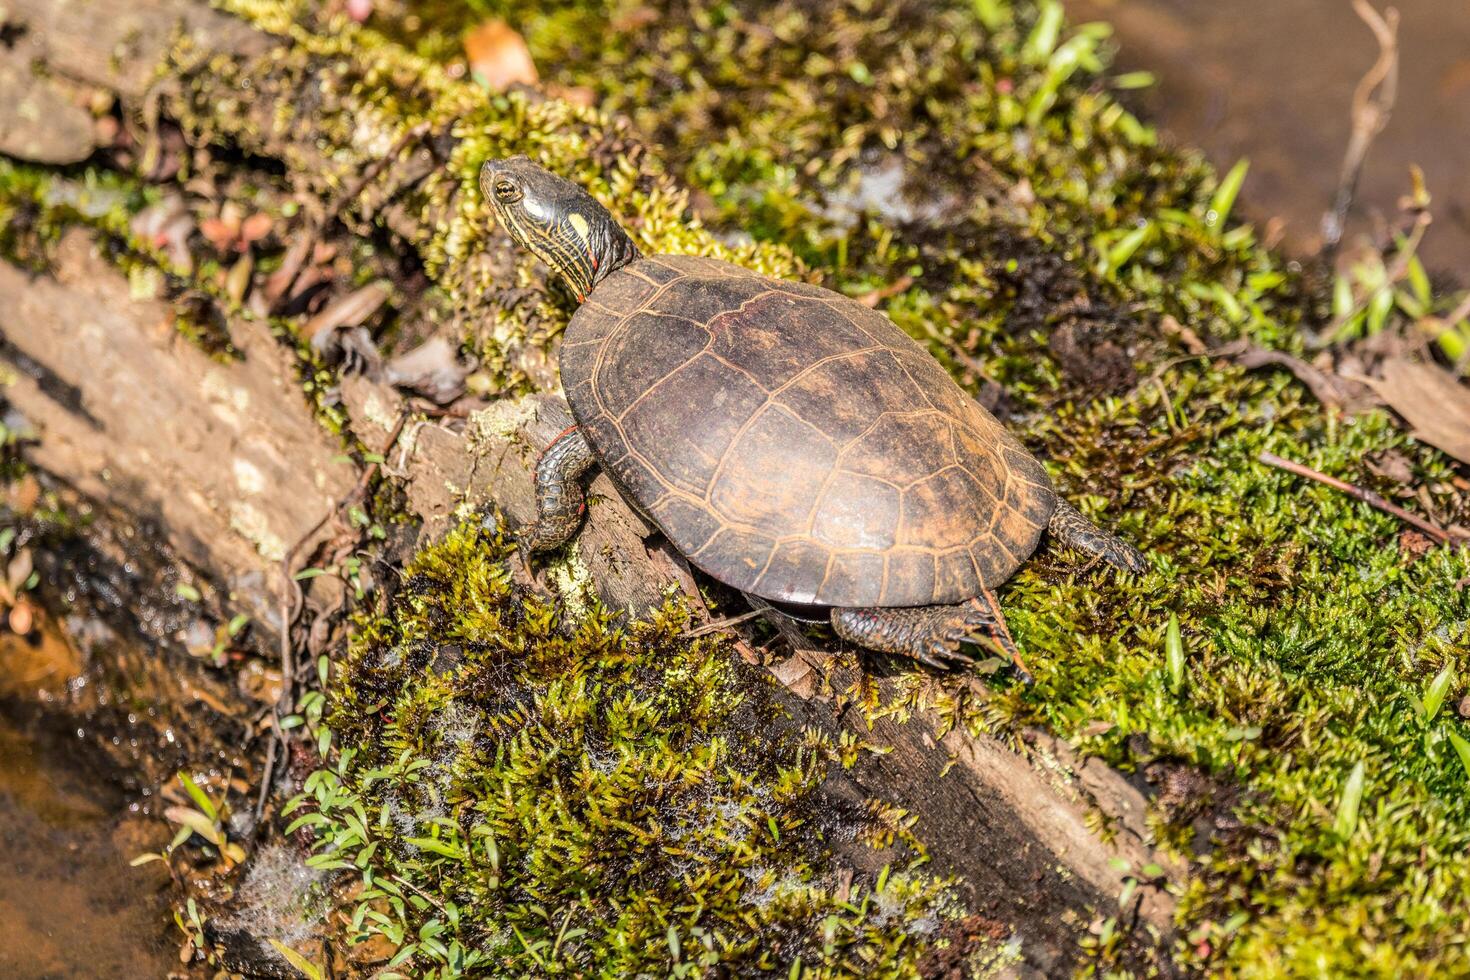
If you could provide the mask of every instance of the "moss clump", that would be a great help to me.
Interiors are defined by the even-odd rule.
[[[740,696],[730,656],[717,640],[681,638],[686,616],[674,606],[621,630],[599,612],[575,621],[512,586],[502,540],[475,525],[464,525],[414,559],[393,608],[362,623],[349,660],[332,682],[327,724],[344,749],[334,766],[311,776],[294,824],[316,834],[316,865],[362,876],[350,930],[353,937],[383,936],[395,950],[388,970],[410,976],[494,975],[711,976],[728,969],[786,977],[799,960],[804,976],[905,976],[938,937],[944,889],[920,873],[884,873],[875,884],[842,885],[824,860],[813,812],[826,757],[817,747],[760,733],[773,722]]]

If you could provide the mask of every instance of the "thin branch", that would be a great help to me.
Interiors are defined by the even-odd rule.
[[[279,650],[282,678],[282,688],[271,717],[271,735],[255,812],[257,827],[264,810],[276,761],[278,742],[284,745],[285,735],[280,726],[280,717],[294,710],[296,666],[291,631],[303,605],[302,591],[295,579],[295,560],[299,551],[333,519],[365,492],[381,465],[376,461],[364,469],[356,485],[289,548],[282,560],[283,583],[279,603],[281,622]],[[385,445],[389,450],[398,439],[407,421],[408,412],[400,413]]]
[[[765,610],[756,609],[742,614],[712,621],[696,628],[684,631],[683,638],[695,638],[726,629],[763,615]]]
[[[1388,501],[1377,494],[1314,470],[1302,464],[1287,460],[1272,453],[1263,451],[1257,456],[1260,462],[1317,482],[1340,491],[1372,507],[1408,523],[1441,543],[1457,547],[1463,546],[1465,542],[1441,527]]]
[[[1396,99],[1399,65],[1397,31],[1399,15],[1397,9],[1389,6],[1382,15],[1366,0],[1352,0],[1353,9],[1373,33],[1379,47],[1378,57],[1358,83],[1352,100],[1351,131],[1331,209],[1322,218],[1323,249],[1329,253],[1335,250],[1341,240],[1347,216],[1350,211],[1369,148],[1388,123]]]

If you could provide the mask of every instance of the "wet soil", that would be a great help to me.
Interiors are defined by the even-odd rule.
[[[23,685],[47,682],[72,656],[70,645],[52,630],[35,640],[0,635],[0,668],[6,676],[0,696],[0,836],[5,852],[0,859],[0,976],[38,980],[96,977],[164,977],[176,963],[177,937],[168,912],[169,877],[158,862],[139,868],[129,867],[129,858],[161,846],[159,822],[141,815],[136,799],[115,781],[109,761],[71,731],[61,729],[62,719],[35,711],[30,704],[3,696]]]
[[[1297,253],[1314,252],[1320,243],[1320,219],[1331,202],[1349,132],[1353,89],[1377,56],[1377,44],[1347,3],[1298,3],[1275,0],[1064,0],[1073,22],[1098,19],[1113,23],[1120,46],[1117,71],[1149,70],[1160,79],[1154,88],[1129,95],[1126,100],[1177,143],[1198,146],[1222,169],[1247,156],[1252,167],[1241,199],[1254,220],[1284,219],[1285,244]],[[1431,270],[1470,279],[1470,45],[1470,7],[1462,0],[1414,0],[1399,4],[1400,88],[1392,119],[1369,151],[1347,236],[1372,228],[1376,216],[1393,217],[1400,197],[1409,191],[1408,165],[1416,162],[1424,171],[1436,219],[1421,250]]]

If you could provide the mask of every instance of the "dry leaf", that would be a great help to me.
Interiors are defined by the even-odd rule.
[[[1387,450],[1365,461],[1367,468],[1380,477],[1404,487],[1414,482],[1414,474],[1411,460],[1403,453],[1397,450]]]
[[[308,320],[302,329],[304,334],[316,342],[319,335],[332,330],[361,324],[384,304],[388,297],[388,285],[383,282],[374,282],[336,299]]]
[[[21,601],[9,610],[7,619],[8,625],[12,632],[20,636],[25,636],[30,633],[34,623],[34,612],[28,603]]]
[[[462,362],[459,357],[459,350],[442,337],[434,337],[413,350],[393,358],[385,365],[385,379],[389,384],[414,390],[440,405],[448,405],[465,392],[464,378],[475,368],[475,364]]]
[[[1404,358],[1391,358],[1382,365],[1382,377],[1371,381],[1374,391],[1408,422],[1415,438],[1437,448],[1463,462],[1470,462],[1470,391],[1451,373],[1437,366]]]
[[[22,591],[34,568],[32,556],[29,548],[21,548],[11,560],[8,565],[6,577],[10,595],[18,595]]]
[[[467,35],[464,42],[465,53],[473,76],[493,92],[503,92],[515,84],[536,85],[539,78],[531,53],[523,37],[502,20],[491,20],[482,24]]]

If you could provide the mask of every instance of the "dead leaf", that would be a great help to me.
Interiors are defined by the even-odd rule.
[[[33,474],[27,472],[7,487],[6,494],[9,506],[19,514],[28,515],[34,510],[39,500],[41,489],[39,482]]]
[[[383,282],[373,282],[334,300],[307,321],[302,332],[316,344],[318,337],[338,328],[360,325],[386,302],[388,295],[388,285]]]
[[[472,76],[493,92],[504,92],[514,84],[534,85],[538,83],[539,76],[529,49],[523,37],[502,20],[491,20],[483,23],[465,36],[464,47]]]
[[[9,610],[7,619],[8,625],[12,632],[20,636],[25,636],[29,634],[33,626],[35,617],[32,608],[28,603],[21,601]]]
[[[188,239],[195,229],[195,221],[183,198],[176,194],[170,194],[160,201],[139,212],[131,221],[131,227],[134,233],[153,247],[163,250],[176,271],[183,275],[191,274],[194,266],[192,255],[188,246]]]
[[[27,581],[31,576],[34,566],[31,552],[29,548],[21,548],[11,560],[8,565],[6,577],[10,595],[18,595],[23,590]]]
[[[419,347],[391,359],[385,366],[385,380],[394,386],[408,388],[421,394],[440,405],[447,405],[465,392],[464,378],[478,365],[460,361],[458,349],[441,337],[433,337]]]
[[[1437,448],[1463,462],[1470,462],[1470,391],[1451,373],[1437,366],[1404,358],[1391,358],[1383,363],[1381,379],[1370,379],[1370,383],[1379,396],[1408,423],[1415,438]]]
[[[1424,555],[1437,546],[1437,542],[1424,533],[1411,528],[1402,531],[1399,540],[1399,548],[1401,553],[1411,561],[1416,560]]]
[[[1405,454],[1397,450],[1387,450],[1364,462],[1370,471],[1383,478],[1403,487],[1413,483],[1414,477],[1412,462]]]
[[[546,87],[547,94],[554,98],[569,102],[580,107],[591,108],[596,102],[596,92],[588,86],[565,86],[553,83]]]
[[[1165,336],[1177,339],[1187,352],[1192,355],[1202,355],[1207,352],[1208,347],[1191,328],[1183,324],[1171,315],[1165,314],[1160,322],[1160,327]]]

